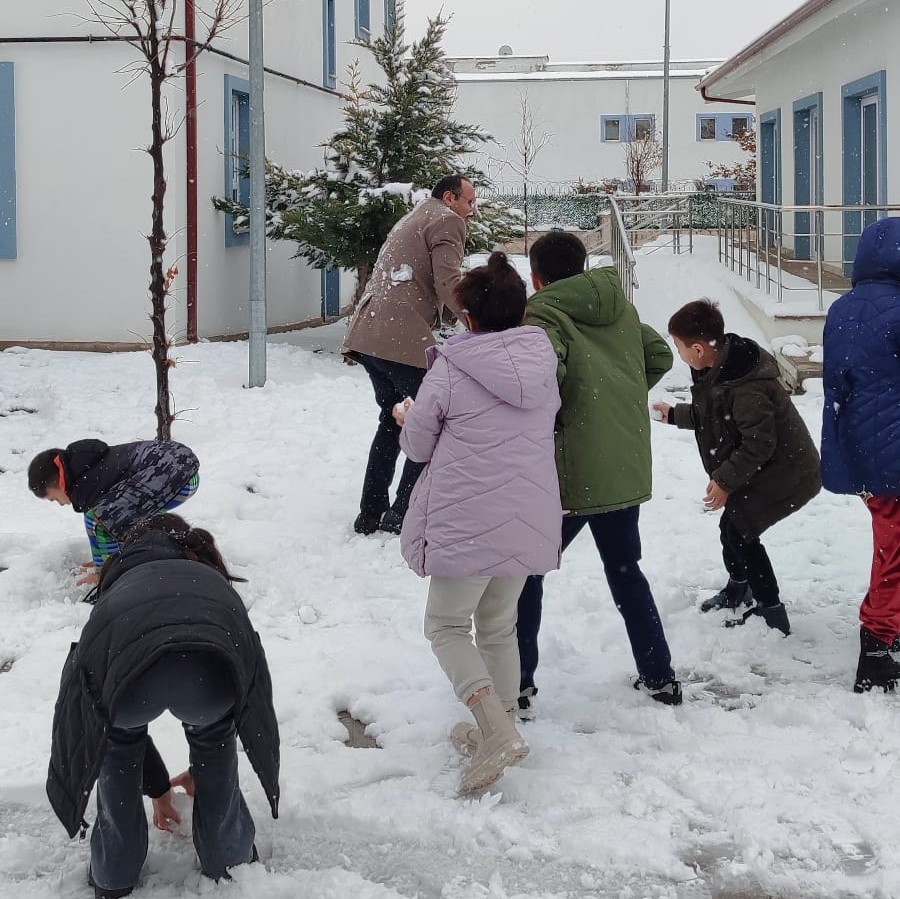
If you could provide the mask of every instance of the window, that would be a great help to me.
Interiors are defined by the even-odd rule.
[[[368,41],[370,37],[370,0],[355,0],[356,11],[355,20],[355,32],[357,39],[364,41]]]
[[[717,125],[715,116],[705,116],[700,118],[700,134],[699,139],[702,141],[715,141],[716,137]]]
[[[634,117],[633,127],[630,131],[634,140],[645,140],[653,137],[653,118],[649,116],[641,116],[639,117]]]
[[[336,268],[321,268],[321,315],[323,319],[333,318],[340,315],[340,270]]]
[[[335,0],[323,0],[323,85],[329,88],[335,88],[337,83],[335,12]]]
[[[736,115],[732,113],[721,113],[717,114],[696,114],[696,141],[725,141],[734,140],[751,130],[753,125],[753,117],[749,115]]]
[[[0,259],[15,259],[17,255],[16,212],[15,130],[14,82],[13,71],[13,63],[3,61],[0,65]]]
[[[386,32],[392,29],[396,23],[396,0],[385,0],[384,23]]]
[[[640,140],[653,137],[655,133],[655,117],[651,115],[623,115],[601,116],[601,122],[600,137],[602,142],[623,142],[635,139]]]
[[[243,79],[225,74],[225,133],[224,137],[225,183],[225,194],[233,200],[247,206],[250,200],[249,157],[249,83]],[[225,246],[243,245],[249,242],[249,231],[246,223],[236,226],[233,215],[226,217]]]

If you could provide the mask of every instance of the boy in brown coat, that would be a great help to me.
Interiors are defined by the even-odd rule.
[[[700,605],[703,612],[755,603],[742,617],[726,624],[744,624],[751,615],[760,615],[768,626],[790,634],[788,614],[780,600],[777,580],[760,536],[768,528],[813,499],[820,489],[819,457],[805,424],[778,379],[777,365],[773,357],[752,340],[725,332],[723,318],[715,303],[705,298],[687,304],[673,315],[667,326],[681,359],[693,370],[692,402],[672,406],[661,402],[652,405],[663,422],[694,430],[702,462],[710,478],[704,499],[706,511],[724,509],[719,523],[724,563],[730,578],[722,591]]]

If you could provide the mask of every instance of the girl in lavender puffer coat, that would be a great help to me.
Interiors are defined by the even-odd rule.
[[[425,632],[439,663],[478,723],[454,727],[453,742],[474,756],[461,781],[463,793],[481,789],[499,779],[505,767],[520,762],[530,751],[513,724],[519,689],[519,661],[516,634],[517,600],[527,576],[558,568],[562,514],[554,452],[554,422],[560,404],[555,353],[543,329],[522,325],[526,300],[526,287],[503,253],[493,252],[487,264],[468,272],[455,289],[469,331],[427,351],[428,370],[414,405],[394,413],[403,428],[399,443],[412,461],[428,463],[417,482],[401,534],[402,555],[417,574],[431,577],[425,616]],[[474,617],[475,646],[471,634]]]

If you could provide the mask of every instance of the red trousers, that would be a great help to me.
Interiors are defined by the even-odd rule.
[[[873,537],[873,554],[870,585],[860,609],[860,620],[863,627],[883,642],[890,643],[900,634],[900,497],[872,497],[865,501],[872,517]]]

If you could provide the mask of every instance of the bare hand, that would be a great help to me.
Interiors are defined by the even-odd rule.
[[[76,576],[76,580],[75,582],[77,586],[92,585],[96,585],[99,580],[99,573],[91,563],[89,572]],[[82,571],[85,571],[85,566],[82,566]]]
[[[401,402],[396,404],[392,410],[392,415],[396,423],[402,428],[405,423],[405,419],[406,415],[413,404],[413,401],[409,396]]]
[[[656,402],[651,404],[651,409],[657,414],[651,417],[668,424],[669,417],[669,413],[672,407],[671,405],[663,402]]]
[[[153,823],[156,828],[161,830],[170,832],[174,831],[175,827],[181,823],[181,819],[172,802],[172,798],[171,789],[160,797],[152,799],[153,813]]]
[[[716,511],[724,507],[729,495],[723,488],[714,481],[710,479],[704,498],[704,507],[706,511]]]
[[[172,788],[181,787],[188,796],[193,797],[195,793],[194,781],[190,770],[189,769],[170,779],[170,785]]]

